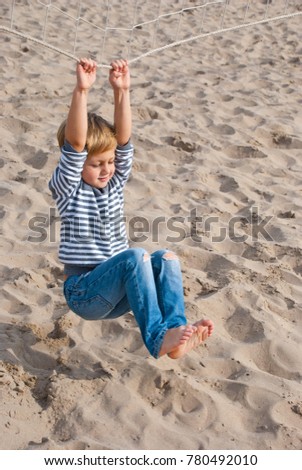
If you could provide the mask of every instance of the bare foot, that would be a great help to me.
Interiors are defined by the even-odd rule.
[[[185,325],[175,328],[169,329],[166,333],[159,353],[159,357],[164,355],[170,353],[176,349],[187,343],[193,334],[197,332],[197,327],[193,325]]]
[[[201,320],[192,325],[196,329],[187,339],[177,346],[171,351],[167,353],[170,358],[175,359],[182,357],[190,351],[198,346],[208,338],[212,334],[214,327],[212,320]]]

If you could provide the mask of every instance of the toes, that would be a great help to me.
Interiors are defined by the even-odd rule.
[[[213,333],[214,325],[212,321],[213,320],[205,319],[198,322],[194,325],[197,325],[202,326],[207,328],[207,334],[209,337]]]
[[[197,331],[197,327],[194,325],[186,325],[185,329],[183,330],[185,333],[189,333],[191,334]]]
[[[185,330],[182,335],[182,338],[180,339],[188,339],[193,335],[195,331],[193,330]]]
[[[205,341],[208,337],[208,329],[206,328],[205,327],[202,331],[202,341]]]

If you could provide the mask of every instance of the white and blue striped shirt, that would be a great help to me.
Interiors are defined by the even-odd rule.
[[[97,189],[84,182],[82,175],[83,166],[87,156],[87,151],[77,152],[66,142],[62,149],[60,161],[52,176],[49,185],[52,195],[56,202],[61,219],[61,226],[59,256],[59,260],[65,264],[65,272],[76,273],[80,267],[92,267],[128,248],[128,242],[124,217],[124,201],[123,188],[130,175],[133,157],[133,147],[131,142],[122,147],[118,146],[115,152],[115,172],[105,188]]]

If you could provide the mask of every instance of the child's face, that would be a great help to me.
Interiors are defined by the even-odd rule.
[[[98,153],[88,156],[85,162],[82,173],[82,177],[85,182],[90,185],[99,189],[104,188],[112,177],[114,173],[115,169],[114,158],[115,160],[115,149],[111,149],[102,153]]]

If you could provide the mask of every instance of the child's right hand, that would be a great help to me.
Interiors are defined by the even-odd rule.
[[[76,71],[77,75],[77,88],[81,91],[89,90],[94,83],[96,79],[96,75],[97,63],[91,59],[83,58],[81,58],[79,64],[78,62]]]

